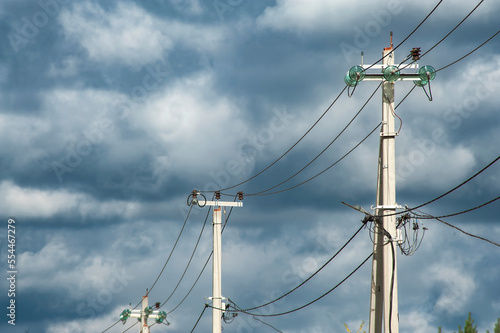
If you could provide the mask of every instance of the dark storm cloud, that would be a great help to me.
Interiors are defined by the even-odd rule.
[[[131,302],[135,305],[159,273],[172,248],[189,209],[185,200],[192,189],[215,189],[239,183],[269,165],[297,141],[341,91],[345,72],[360,61],[360,52],[365,51],[365,64],[378,60],[383,47],[388,47],[390,31],[394,31],[394,44],[399,43],[436,4],[429,2],[414,4],[394,0],[381,4],[311,2],[306,5],[288,1],[266,2],[242,1],[136,1],[116,2],[47,0],[39,2],[11,1],[0,4],[2,38],[0,69],[1,209],[24,226],[19,228],[19,327],[51,331],[92,332],[105,330]],[[364,215],[341,204],[341,200],[368,208],[375,203],[378,130],[341,163],[313,181],[279,195],[245,197],[243,208],[234,209],[223,237],[223,293],[243,306],[251,306],[282,294],[310,275],[354,233]],[[395,111],[404,122],[397,143],[398,204],[414,206],[433,199],[472,175],[496,157],[499,59],[493,55],[500,42],[495,39],[467,59],[438,73],[431,86],[434,100],[430,103],[420,87]],[[423,221],[429,229],[419,251],[412,257],[399,257],[401,329],[424,333],[441,325],[450,331],[471,311],[482,329],[490,324],[500,306],[495,298],[497,269],[495,248],[432,221]],[[336,331],[368,321],[370,263],[325,299],[291,316],[270,319],[271,324],[286,332]],[[361,82],[351,99],[344,96],[298,146],[264,174],[227,192],[256,193],[288,178],[315,157],[355,114],[375,88],[374,82]],[[493,34],[500,6],[486,3],[446,40],[419,62],[439,68],[461,57]],[[280,312],[307,303],[347,275],[372,249],[366,231],[331,265],[303,288],[265,312]],[[276,190],[296,185],[328,167],[362,139],[380,120],[380,91],[336,144],[302,173]],[[434,214],[447,214],[470,208],[498,196],[498,167],[493,166],[461,189],[422,210]],[[402,60],[411,48],[419,45],[424,53],[462,19],[474,4],[462,1],[446,3],[396,52],[396,62]],[[195,207],[167,269],[152,293],[150,301],[165,300],[175,286],[196,243],[208,209]],[[183,306],[169,316],[171,332],[190,330],[210,291],[210,266]],[[473,233],[499,239],[494,205],[448,220]],[[171,309],[188,291],[211,251],[210,215],[196,255],[183,283],[166,308]],[[268,327],[242,314],[224,328],[230,331],[265,331]],[[397,82],[396,99],[400,100],[411,88],[412,82]],[[200,323],[200,331],[209,327],[208,315]],[[126,329],[119,323],[116,332]]]

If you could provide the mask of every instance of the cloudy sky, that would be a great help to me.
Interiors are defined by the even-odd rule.
[[[4,313],[0,325],[1,332],[101,332],[115,323],[123,309],[135,306],[155,281],[171,252],[170,260],[150,293],[150,303],[163,302],[170,326],[154,325],[151,332],[189,332],[194,326],[211,291],[211,265],[183,302],[211,252],[211,216],[204,227],[209,208],[193,207],[184,227],[189,208],[185,201],[192,190],[210,191],[237,185],[267,167],[301,138],[344,88],[344,74],[359,61],[363,50],[365,65],[379,60],[393,30],[395,46],[410,34],[439,1],[374,1],[126,0],[121,1],[3,0],[0,4],[0,161],[1,165],[0,200],[4,231],[9,217],[16,221],[16,327],[8,324],[7,243],[6,232],[0,241],[3,271],[0,298]],[[378,145],[378,128],[345,159],[309,182],[285,192],[244,197],[244,207],[232,210],[223,237],[223,294],[245,309],[281,296],[312,274],[356,232],[364,215],[345,206],[342,201],[368,208],[375,204]],[[500,37],[496,37],[465,59],[438,72],[431,86],[434,101],[430,102],[421,88],[414,89],[397,110],[396,128],[402,124],[396,143],[397,203],[414,207],[433,199],[455,187],[499,156],[500,132]],[[500,312],[500,249],[432,220],[421,220],[428,229],[419,249],[412,257],[398,254],[399,314],[401,332],[453,332],[471,312],[480,332],[491,330]],[[368,329],[371,264],[370,260],[337,289],[310,306],[288,315],[262,318],[270,327],[243,313],[224,326],[224,332],[343,332],[345,323],[355,332],[363,321]],[[256,178],[225,191],[224,200],[232,201],[235,192],[258,193],[283,182],[310,162],[339,134],[378,87],[376,82],[361,82],[350,99],[346,91],[308,135],[281,160]],[[298,308],[325,293],[355,269],[373,251],[369,231],[364,229],[328,266],[296,292],[256,313],[275,314]],[[440,69],[467,54],[499,30],[500,2],[485,0],[459,28],[417,63]],[[380,89],[357,117],[328,150],[300,174],[265,194],[287,189],[320,173],[362,141],[381,121]],[[414,46],[426,53],[473,9],[477,1],[445,0],[428,19],[395,53],[397,63],[402,62]],[[437,216],[463,211],[498,197],[500,190],[500,165],[494,164],[463,187],[419,210]],[[468,232],[500,242],[499,202],[446,220]],[[410,80],[396,83],[395,99],[398,104],[414,85]],[[211,326],[211,314],[207,308],[194,332],[208,332]],[[130,319],[125,326],[119,323],[106,332],[122,332],[135,322]],[[196,247],[185,275],[172,295]]]

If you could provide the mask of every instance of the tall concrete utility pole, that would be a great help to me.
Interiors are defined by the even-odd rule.
[[[212,333],[221,333],[222,328],[222,324],[221,320],[222,316],[222,298],[223,300],[221,289],[221,263],[222,265],[221,256],[221,234],[222,214],[221,207],[242,207],[243,205],[242,201],[238,202],[207,201],[206,205],[218,207],[213,209],[213,274],[212,297],[212,322],[213,324]]]
[[[219,201],[221,193],[215,192],[216,201],[209,201],[199,202],[196,198],[197,193],[194,190],[192,195],[193,199],[193,202],[197,204],[201,207],[207,206],[214,206],[213,213],[213,273],[212,296],[208,298],[212,300],[212,333],[221,333],[222,329],[222,319],[223,299],[221,289],[221,240],[222,212],[221,207],[242,207],[243,205],[242,201],[237,202],[227,202]],[[239,195],[239,199],[242,200],[243,195],[240,191]]]
[[[384,81],[382,85],[382,126],[380,136],[376,209],[376,215],[381,216],[383,229],[377,224],[376,236],[377,240],[374,246],[375,254],[374,262],[375,270],[375,283],[372,287],[371,297],[374,304],[379,306],[374,311],[374,320],[379,325],[382,310],[380,306],[380,289],[383,289],[384,319],[384,332],[399,333],[399,324],[397,282],[397,260],[394,244],[386,244],[395,241],[396,234],[395,213],[397,208],[396,197],[395,158],[395,140],[394,91],[395,82]],[[383,68],[394,65],[394,54],[391,42],[391,48],[384,48],[383,55]],[[381,286],[382,281],[378,278],[383,274],[383,286]],[[379,260],[382,253],[381,265],[375,260]],[[370,333],[377,331],[370,326]]]
[[[430,66],[424,66],[415,74],[404,74],[400,72],[402,68],[416,69],[420,67],[416,64],[394,66],[394,51],[391,31],[391,45],[383,50],[383,65],[364,65],[352,67],[346,75],[344,80],[347,85],[355,89],[361,81],[382,81],[382,125],[380,134],[376,206],[372,207],[375,211],[376,216],[374,228],[375,234],[374,240],[372,270],[371,291],[369,321],[369,333],[382,333],[382,322],[385,333],[399,333],[398,294],[397,267],[396,247],[402,240],[399,231],[396,227],[396,210],[404,208],[396,203],[395,140],[396,135],[395,126],[394,88],[396,80],[412,80],[416,86],[423,87],[435,77],[435,70]],[[415,47],[410,53],[414,60],[418,60],[420,49]],[[365,72],[369,69],[374,69],[379,71],[376,75]]]

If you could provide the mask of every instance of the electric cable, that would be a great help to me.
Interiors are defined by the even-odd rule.
[[[457,25],[446,35],[439,41],[433,46],[428,50],[421,55],[421,57],[425,56],[427,54],[436,47],[450,35],[470,16],[484,1],[485,0],[481,0]]]
[[[205,305],[202,312],[201,313],[194,326],[190,332],[191,333],[193,333],[195,329],[203,315],[208,306],[206,305]]]
[[[287,296],[301,287],[311,279],[317,274],[325,267],[344,249],[357,235],[365,226],[364,223],[350,238],[338,251],[317,270],[314,273],[301,283],[286,293],[279,297],[273,300],[261,305],[250,308],[244,309],[241,309],[245,311],[250,311],[267,306],[280,300]]]
[[[474,49],[465,55],[451,63],[435,71],[436,73],[453,65],[457,63],[470,55],[476,51],[490,41],[500,33],[500,30],[498,31],[490,37],[484,42]]]
[[[185,219],[182,227],[171,251],[162,269],[158,275],[156,279],[152,285],[147,291],[146,296],[149,295],[149,294],[156,284],[160,277],[164,271],[174,251],[181,236],[189,218],[192,209],[192,205],[187,214],[186,219]],[[120,320],[117,320],[116,322],[101,332],[101,333],[105,333],[106,332],[120,322]],[[132,309],[132,310],[136,309],[141,303],[141,301]]]
[[[406,38],[404,38],[402,42],[401,42],[388,53],[377,61],[363,70],[365,71],[369,69],[375,65],[377,63],[378,63],[391,54],[398,48],[411,36],[417,31],[420,27],[432,14],[440,5],[443,1],[444,0],[440,0],[438,3],[431,11],[419,24]]]
[[[280,186],[291,180],[303,171],[308,167],[322,155],[325,151],[329,149],[334,142],[342,135],[353,122],[362,111],[372,98],[378,90],[382,84],[381,82],[360,109],[348,123],[332,141],[314,158],[301,169],[291,176],[285,180],[278,184],[265,190],[251,194],[246,194],[247,196],[252,195],[259,195],[265,192],[267,192]]]
[[[293,144],[290,148],[273,162],[265,168],[253,176],[244,181],[229,187],[219,190],[223,191],[234,188],[241,185],[246,183],[260,175],[266,171],[274,165],[279,161],[293,149],[299,142],[303,140],[308,133],[313,129],[326,114],[337,101],[344,92],[348,86],[345,86],[339,94],[323,113],[309,129],[302,135],[300,139]],[[201,191],[204,192],[214,192],[212,191]]]
[[[165,301],[161,304],[160,308],[168,302],[175,292],[179,286],[183,279],[191,263],[199,244],[206,225],[207,223],[208,217],[210,213],[211,209],[211,207],[209,207],[205,220],[203,224],[196,243],[191,255],[185,268],[177,284],[171,293]]]
[[[488,201],[484,203],[469,209],[455,213],[440,216],[432,217],[431,218],[431,219],[438,218],[445,218],[452,217],[460,215],[479,209],[492,203],[500,199],[500,196],[497,197]]]
[[[446,196],[464,185],[479,175],[490,167],[500,159],[500,156],[496,158],[491,162],[466,180],[448,191],[441,195],[427,202],[417,206],[410,209],[408,210],[414,210],[430,204]]]
[[[154,287],[163,273],[175,249],[181,236],[189,218],[193,205],[192,207],[191,205],[187,215],[179,234],[166,261],[156,279],[153,284],[148,290],[146,294],[147,297],[151,291]]]
[[[442,42],[458,28],[485,0],[481,0],[462,20],[447,34],[439,41],[435,44],[428,50],[421,55],[420,58],[421,58],[427,54],[436,47]],[[404,69],[417,61],[418,60],[414,60],[414,61],[407,65],[401,69],[398,69],[398,71]]]
[[[283,332],[279,330],[275,327],[264,321],[260,319],[255,316],[252,316],[253,319],[262,323],[266,325],[274,330],[278,332],[283,333]],[[235,309],[241,310],[241,307],[240,307],[235,303],[232,301],[231,302],[232,304]]]
[[[127,330],[122,331],[122,333],[124,333],[128,331],[139,323],[139,321],[136,321],[135,323],[126,329]]]
[[[191,287],[188,291],[188,292],[184,297],[173,309],[166,313],[169,314],[176,310],[185,300],[189,295],[196,285],[204,271],[210,260],[213,254],[213,251],[212,251],[206,261],[201,271],[198,275],[195,281]]]
[[[405,213],[411,211],[413,211],[420,208],[430,204],[448,195],[458,189],[472,180],[483,172],[485,171],[494,164],[500,159],[500,155],[491,162],[473,175],[458,185],[437,197],[424,203],[414,207],[410,208],[408,208],[400,212],[381,215],[374,215],[375,217],[379,217],[397,215]]]
[[[392,333],[392,316],[393,296],[394,286],[396,263],[395,265],[396,258],[395,260],[396,255],[394,245],[392,240],[389,241],[392,249],[392,266],[391,283],[390,296],[389,317],[389,333]]]
[[[398,244],[402,253],[407,256],[411,256],[417,251],[421,244],[425,235],[425,231],[428,230],[413,212],[411,213],[406,213],[397,218],[396,228],[400,230],[402,234],[403,242],[399,243]],[[423,230],[422,235],[419,240],[419,230]],[[422,224],[422,227],[419,225]]]
[[[369,133],[358,143],[350,150],[340,158],[329,166],[317,174],[302,182],[288,188],[273,192],[266,193],[260,194],[258,195],[261,196],[272,195],[282,193],[291,190],[300,186],[316,178],[327,171],[340,162],[357,148],[370,136],[379,128],[382,123],[381,121],[373,130]]]
[[[392,107],[392,104],[388,96],[384,93],[383,94],[383,95],[385,98],[389,106],[390,106],[390,110],[393,116],[398,118],[400,121],[400,126],[397,132],[396,131],[396,135],[399,135],[400,132],[402,127],[403,122],[401,118],[396,114],[395,110],[396,109]]]
[[[426,214],[421,216],[421,218],[432,219],[434,219],[446,225],[459,231],[464,234],[469,236],[475,238],[488,242],[496,246],[500,247],[500,244],[480,236],[475,235],[471,233],[465,231],[437,217],[435,217],[429,214]]]
[[[307,182],[315,178],[332,167],[337,163],[341,161],[340,160],[336,162],[328,168],[324,170],[319,174],[309,179],[303,183],[301,183],[293,187],[284,190],[271,193],[267,193],[261,194],[264,192],[266,192],[283,184],[291,179],[310,165],[310,164],[315,161],[313,160],[302,169],[298,172],[286,180],[279,184],[273,187],[263,191],[252,194],[246,194],[246,196],[259,195],[264,195],[277,194],[286,191],[290,190]],[[413,91],[416,87],[415,84],[410,90],[394,108],[395,111]],[[319,157],[333,142],[331,142],[315,159]],[[380,122],[378,126],[377,124],[377,129],[381,124]],[[401,127],[402,125],[402,121],[400,117],[401,123]],[[374,93],[376,92],[378,88],[377,88]],[[369,100],[365,103],[366,106],[366,104]],[[393,111],[394,114],[396,112],[394,111]],[[359,113],[361,110],[357,112]],[[364,141],[366,138],[362,140]],[[343,159],[345,156],[341,158]],[[335,137],[334,142],[336,139]]]
[[[373,252],[360,264],[348,275],[342,280],[329,290],[320,296],[306,304],[294,309],[285,312],[273,314],[260,314],[252,313],[240,310],[228,310],[234,312],[240,312],[245,313],[249,315],[261,317],[271,317],[284,315],[295,312],[304,308],[318,301],[329,294],[342,284],[356,272],[360,268],[373,256]],[[208,306],[214,308],[213,306],[207,305]],[[219,310],[225,310],[224,308]]]

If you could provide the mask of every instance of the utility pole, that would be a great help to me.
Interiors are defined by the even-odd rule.
[[[369,333],[382,333],[382,322],[385,333],[399,333],[397,265],[396,247],[401,240],[400,232],[396,227],[396,210],[404,208],[396,204],[395,137],[399,134],[395,132],[394,91],[395,82],[401,80],[412,80],[416,86],[423,87],[435,77],[435,70],[430,66],[423,66],[416,74],[402,74],[400,67],[418,69],[418,64],[402,65],[394,66],[394,52],[391,33],[390,47],[383,48],[383,65],[364,65],[352,67],[346,75],[344,80],[348,86],[356,88],[360,81],[382,81],[382,125],[380,134],[376,206],[372,208],[376,213],[374,229],[375,233],[374,238],[369,321]],[[418,60],[420,49],[415,47],[411,52],[412,60]],[[371,74],[365,73],[370,67],[383,73]],[[353,208],[369,214],[358,206],[350,206]]]
[[[201,207],[207,206],[213,206],[213,256],[213,274],[212,297],[207,298],[212,300],[212,333],[221,333],[222,329],[222,315],[223,299],[221,289],[221,266],[222,262],[221,257],[221,236],[222,214],[221,207],[241,207],[244,205],[241,201],[243,198],[243,192],[238,193],[240,202],[229,202],[219,201],[220,197],[220,192],[215,192],[215,201],[210,201],[204,200],[204,203],[198,201],[197,197],[200,193],[195,190],[191,195],[193,199],[190,204],[197,204]]]
[[[165,311],[154,310],[152,306],[148,306],[148,295],[142,297],[141,310],[135,310],[125,309],[119,317],[123,324],[125,324],[128,318],[137,318],[141,323],[141,333],[150,333],[148,322],[148,318],[155,319],[156,323],[160,324],[166,321],[166,324],[169,325],[168,321],[165,320],[167,315]],[[159,303],[156,303],[156,308],[159,309]]]

